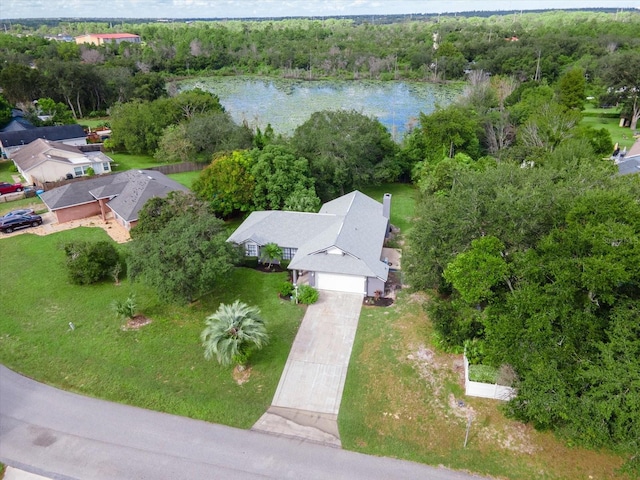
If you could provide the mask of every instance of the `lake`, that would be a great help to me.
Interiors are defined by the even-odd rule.
[[[437,105],[445,106],[453,101],[462,91],[462,85],[438,85],[425,83],[396,81],[331,81],[327,80],[311,81],[280,79],[260,79],[253,77],[202,77],[183,81],[178,84],[179,91],[198,88],[217,94],[221,103],[237,123],[245,122],[252,128],[259,127],[263,130],[270,123],[275,132],[290,135],[316,111],[344,109],[357,111],[365,115],[375,117],[388,128],[397,141],[404,133],[418,122],[419,113],[429,114],[434,111]]]

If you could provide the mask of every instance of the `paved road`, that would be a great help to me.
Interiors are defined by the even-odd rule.
[[[32,381],[0,365],[0,461],[54,479],[102,480],[175,479],[298,479],[367,480],[386,479],[467,480],[479,477],[404,461],[369,456],[301,441],[227,427],[85,397],[60,390]]]

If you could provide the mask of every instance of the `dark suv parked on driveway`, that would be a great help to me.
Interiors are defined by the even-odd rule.
[[[0,218],[0,230],[4,233],[10,233],[17,229],[29,227],[35,227],[43,223],[42,217],[39,215],[12,215],[12,216]]]

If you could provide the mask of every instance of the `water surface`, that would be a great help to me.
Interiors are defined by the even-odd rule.
[[[461,86],[439,85],[399,81],[309,81],[278,79],[262,79],[251,77],[204,77],[182,81],[179,85],[180,91],[198,87],[218,95],[221,103],[237,123],[246,122],[249,126],[264,129],[270,122],[275,132],[290,135],[316,111],[344,109],[357,111],[365,115],[375,117],[386,126],[397,141],[409,129],[417,123],[420,113],[430,114],[438,105],[445,106],[455,99],[461,92]]]

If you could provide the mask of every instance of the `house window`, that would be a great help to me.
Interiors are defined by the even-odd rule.
[[[102,163],[102,168],[104,172],[108,172],[110,170],[110,166],[109,162],[106,162]]]
[[[245,255],[251,257],[257,257],[258,255],[258,249],[256,244],[251,243],[245,245]]]
[[[286,247],[282,249],[283,255],[283,259],[286,260],[291,260],[295,255],[297,251],[297,248],[288,248]]]
[[[77,176],[81,176],[85,173],[84,172],[82,167],[74,167],[74,176],[79,177]]]

